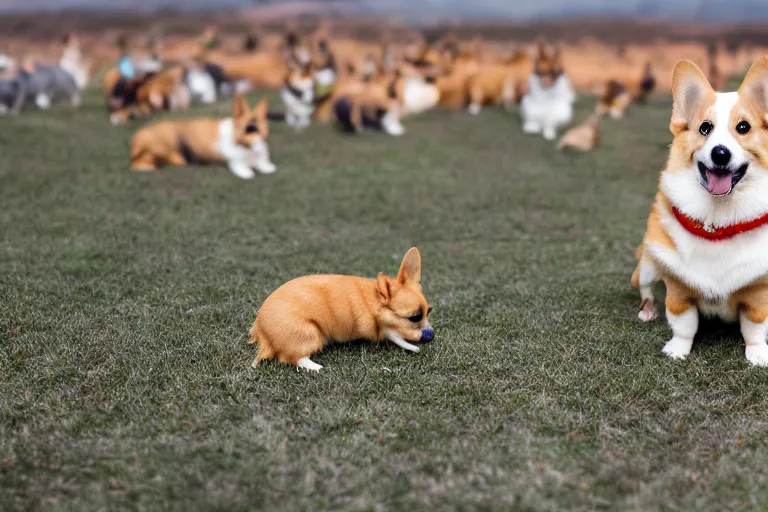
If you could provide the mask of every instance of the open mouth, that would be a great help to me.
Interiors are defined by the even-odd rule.
[[[748,163],[744,164],[735,170],[735,171],[728,167],[715,167],[709,168],[699,161],[698,164],[699,176],[699,180],[702,186],[711,194],[717,196],[723,196],[729,194],[746,173],[748,167]]]

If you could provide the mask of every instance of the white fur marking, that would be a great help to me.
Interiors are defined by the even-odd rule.
[[[420,348],[408,342],[397,333],[395,332],[388,332],[386,336],[392,342],[404,349],[416,353],[420,351]]]
[[[667,342],[662,351],[662,352],[675,359],[684,359],[690,352],[693,344],[693,340],[698,328],[698,312],[696,307],[691,307],[679,315],[674,315],[667,310],[667,319],[673,332],[673,338]]]
[[[570,122],[572,117],[572,104],[575,99],[575,94],[566,75],[561,75],[550,88],[544,88],[538,76],[533,74],[529,77],[527,94],[523,98],[521,104],[521,114],[523,121],[523,129],[525,133],[538,133],[542,131],[545,138],[549,140],[556,138],[556,129]]]
[[[757,366],[768,366],[768,346],[765,341],[768,337],[768,320],[762,323],[755,323],[749,320],[746,314],[742,312],[740,315],[740,324],[742,335],[746,344],[745,355],[749,362]]]
[[[300,369],[301,368],[305,369],[309,371],[317,371],[322,370],[323,366],[314,362],[308,357],[305,357],[298,360],[297,365]]]

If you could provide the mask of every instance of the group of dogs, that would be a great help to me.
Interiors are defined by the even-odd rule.
[[[381,41],[378,55],[369,54],[357,62],[338,59],[329,33],[315,33],[302,38],[288,31],[280,47],[271,51],[224,52],[214,47],[172,65],[142,65],[140,78],[133,78],[129,96],[114,94],[124,80],[118,68],[107,72],[104,81],[112,123],[118,124],[159,111],[186,108],[196,97],[207,104],[225,95],[235,95],[232,116],[224,119],[200,119],[165,121],[145,126],[133,137],[130,166],[135,170],[153,170],[161,166],[209,162],[225,163],[237,177],[250,178],[257,172],[273,172],[276,168],[269,158],[266,142],[268,120],[281,119],[298,131],[315,122],[325,123],[333,121],[346,133],[377,130],[393,136],[404,135],[403,118],[437,108],[465,109],[473,116],[489,105],[519,111],[524,133],[539,134],[548,140],[555,140],[559,129],[571,122],[576,93],[568,77],[561,49],[544,41],[489,58],[477,42],[463,46],[455,36],[447,36],[433,44],[397,45],[388,40]],[[618,119],[632,102],[644,102],[657,84],[649,64],[641,75],[623,83],[613,79],[604,84],[593,115],[564,135],[557,147],[590,150],[599,140],[599,120],[607,113]],[[252,110],[240,95],[249,88],[278,89],[283,106],[282,111],[269,110],[264,102]]]
[[[482,44],[461,45],[455,38],[403,47],[384,40],[378,55],[366,55],[356,62],[338,55],[329,36],[316,34],[302,39],[290,33],[279,50],[226,52],[209,43],[207,49],[171,65],[157,57],[136,63],[137,76],[124,77],[119,69],[109,71],[103,79],[112,123],[186,106],[194,98],[210,103],[223,95],[233,95],[232,115],[222,119],[207,118],[166,120],[146,125],[135,133],[131,147],[131,168],[145,171],[168,165],[220,162],[242,179],[276,171],[266,143],[270,119],[281,119],[299,131],[313,122],[335,121],[345,132],[373,129],[395,136],[404,134],[403,117],[437,107],[463,109],[476,116],[486,105],[519,110],[523,132],[554,140],[559,129],[571,122],[575,93],[561,49],[543,42],[496,59],[483,55]],[[674,137],[647,223],[631,283],[641,292],[639,319],[650,322],[659,316],[651,286],[662,280],[666,285],[665,313],[674,335],[662,350],[675,359],[689,355],[698,327],[700,313],[740,323],[747,361],[760,366],[768,365],[768,57],[756,57],[737,92],[721,92],[726,74],[718,64],[717,51],[711,51],[708,74],[688,59],[677,63],[667,85],[673,97],[670,129]],[[421,288],[421,255],[415,247],[406,253],[396,277],[307,276],[288,282],[266,299],[250,331],[250,341],[259,344],[254,364],[269,358],[315,371],[323,367],[310,359],[327,341],[388,340],[409,351],[419,352],[418,343],[435,338],[429,318],[432,309]],[[0,81],[0,102],[7,112],[16,113],[29,102],[43,109],[60,97],[78,105],[88,74],[75,39],[68,38],[59,64],[46,66],[24,60],[15,74]],[[557,146],[590,150],[598,140],[600,119],[606,114],[619,119],[630,104],[644,102],[660,83],[648,62],[631,80],[602,80],[593,114],[563,136]],[[241,92],[250,87],[280,90],[284,111],[272,113],[265,98],[250,106]],[[11,67],[7,57],[0,66]]]

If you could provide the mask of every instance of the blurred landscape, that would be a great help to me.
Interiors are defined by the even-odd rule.
[[[321,9],[342,9],[350,14],[387,14],[419,19],[457,17],[527,19],[542,17],[583,16],[618,16],[671,17],[702,20],[751,20],[768,17],[768,2],[760,0],[626,0],[541,0],[537,2],[528,2],[501,0],[478,0],[471,2],[460,0],[389,0],[385,2],[374,0],[317,0],[308,2]],[[164,0],[72,0],[65,2],[57,0],[32,0],[21,3],[15,0],[0,0],[0,11],[60,10],[65,9],[152,11],[157,10],[217,10],[230,8],[271,7],[298,3],[288,0],[220,0],[213,2],[202,0],[188,0],[184,1]]]
[[[681,0],[673,2],[658,0],[635,0],[615,2],[604,0],[542,0],[538,2],[509,2],[502,0],[481,0],[469,3],[458,0],[396,0],[385,2],[370,0],[261,1],[255,0],[222,0],[215,2],[199,0],[174,1],[164,0],[115,0],[108,2],[93,0],[32,0],[21,3],[14,0],[0,0],[0,29],[8,37],[18,37],[29,40],[46,40],[68,31],[96,34],[111,30],[161,30],[167,34],[193,34],[198,32],[202,23],[215,23],[226,31],[281,29],[286,20],[296,20],[311,24],[321,19],[333,19],[337,32],[364,40],[378,39],[382,27],[422,26],[427,36],[437,38],[448,29],[464,37],[480,36],[499,41],[525,41],[541,36],[567,42],[577,41],[589,37],[616,44],[646,43],[658,40],[716,42],[732,47],[745,43],[760,45],[768,43],[768,2],[753,0]]]

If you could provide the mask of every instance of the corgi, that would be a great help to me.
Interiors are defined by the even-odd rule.
[[[372,88],[370,88],[358,94],[343,96],[337,99],[334,104],[334,111],[337,121],[344,132],[350,133],[361,132],[366,128],[382,131],[393,136],[401,136],[406,132],[401,122],[401,108],[397,100]]]
[[[760,57],[754,63],[736,92],[716,93],[700,69],[690,61],[678,61],[673,74],[673,107],[670,129],[674,137],[666,167],[660,174],[658,191],[650,213],[644,238],[636,253],[638,264],[632,276],[632,285],[640,290],[641,306],[638,317],[648,322],[658,316],[652,293],[652,285],[661,279],[666,287],[666,314],[673,336],[661,351],[674,358],[684,358],[690,353],[699,323],[699,313],[739,323],[746,347],[745,356],[753,365],[768,365],[768,177],[768,133],[765,128],[768,115],[768,57]]]
[[[622,118],[633,99],[632,95],[623,84],[616,80],[609,80],[605,85],[604,91],[599,98],[596,107],[596,112],[600,114],[608,113],[614,119],[618,119]]]
[[[137,81],[131,93],[117,102],[118,105],[113,106],[112,91],[120,79],[119,74],[113,71],[108,73],[104,80],[108,98],[108,107],[110,111],[110,122],[114,125],[118,125],[138,116],[147,115],[154,111],[163,110],[177,111],[188,108],[191,102],[191,94],[185,80],[187,73],[185,67],[175,66],[163,70],[160,72]]]
[[[600,137],[600,125],[603,115],[601,112],[594,112],[583,122],[567,131],[560,140],[557,146],[558,151],[567,148],[571,148],[586,152],[591,150],[598,144]]]
[[[243,179],[249,179],[255,176],[253,168],[263,174],[269,174],[275,172],[277,168],[271,161],[267,144],[268,128],[267,118],[268,104],[266,98],[262,98],[254,108],[250,109],[243,95],[236,95],[234,103],[232,117],[223,119],[197,118],[199,119],[164,121],[149,125],[139,130],[133,137],[131,147],[131,168],[136,171],[151,171],[163,166],[182,166],[199,163],[225,163],[233,174]]]
[[[305,64],[292,57],[289,64],[289,71],[285,83],[280,92],[285,109],[285,121],[291,127],[299,130],[309,126],[315,109],[315,80],[313,76],[312,62]]]
[[[521,114],[523,122],[523,131],[528,134],[542,134],[546,140],[555,140],[558,128],[569,123],[572,117],[572,105],[575,100],[575,93],[568,79],[565,75],[559,48],[550,51],[545,44],[541,41],[538,45],[538,51],[534,64],[534,72],[529,76],[527,91],[521,102]]]
[[[275,359],[311,371],[318,371],[324,367],[309,359],[329,341],[346,342],[361,339],[377,342],[389,340],[405,350],[418,353],[420,348],[410,342],[432,341],[435,335],[428,319],[432,309],[424,295],[421,284],[421,255],[415,246],[406,253],[395,278],[380,273],[376,279],[339,275],[316,275],[300,277],[284,284],[267,297],[259,311],[250,332],[249,343],[257,343],[257,354],[252,364],[254,369],[261,360]]]

